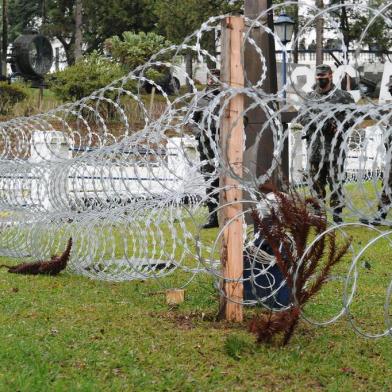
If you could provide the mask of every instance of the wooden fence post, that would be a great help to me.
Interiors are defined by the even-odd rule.
[[[221,209],[220,222],[225,228],[222,236],[221,261],[223,277],[222,288],[223,292],[220,305],[220,316],[229,321],[239,322],[243,320],[243,312],[242,308],[243,292],[242,278],[243,274],[243,237],[242,192],[238,186],[238,182],[227,173],[223,173],[220,179],[220,186],[229,188],[220,192],[220,199],[221,205],[227,205]],[[222,21],[221,80],[233,87],[244,87],[243,51],[244,18],[239,16],[231,16]],[[241,116],[244,109],[244,98],[242,94],[238,94],[230,100],[225,109],[224,117],[221,121],[220,134],[222,156],[229,162],[232,171],[238,176],[242,176],[243,168],[244,126]]]

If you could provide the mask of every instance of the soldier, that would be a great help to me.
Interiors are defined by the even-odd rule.
[[[217,94],[220,92],[218,83],[216,79],[219,79],[220,72],[217,68],[209,71],[210,72],[207,79],[207,86],[204,92],[205,94],[198,102],[198,106],[193,116],[193,121],[199,125],[194,127],[198,144],[197,146],[202,164],[201,170],[208,185],[206,192],[208,197],[206,202],[209,213],[209,218],[206,224],[203,225],[203,228],[214,228],[219,227],[217,209],[219,205],[219,177],[216,172],[216,168],[214,164],[214,153],[211,144],[212,140],[216,142],[216,136],[218,131],[216,125],[216,117],[219,111],[219,105],[212,108],[214,113],[208,113],[212,117],[209,128],[211,135],[208,135],[200,126],[204,127],[207,126],[207,118],[203,118],[203,113]]]
[[[378,212],[376,216],[371,220],[362,217],[359,221],[365,224],[370,224],[374,226],[381,225],[382,221],[386,219],[388,212],[391,207],[392,201],[392,162],[391,158],[392,150],[391,152],[392,144],[392,129],[390,129],[392,125],[392,120],[390,119],[388,125],[387,123],[387,128],[389,128],[389,134],[384,144],[387,155],[387,159],[389,155],[389,168],[385,171],[382,180],[382,188],[381,199],[378,205]],[[389,81],[387,85],[389,92],[392,97],[392,77],[391,75]]]
[[[328,182],[331,191],[330,200],[330,204],[333,209],[333,219],[335,223],[341,223],[342,219],[341,215],[343,207],[342,201],[343,199],[342,186],[338,178],[338,159],[339,155],[344,162],[345,154],[340,151],[342,141],[343,141],[342,131],[346,131],[352,124],[352,121],[347,121],[347,110],[335,110],[342,105],[354,103],[352,96],[347,92],[337,88],[333,83],[332,74],[332,70],[329,65],[323,64],[316,67],[316,83],[312,92],[308,93],[305,99],[304,106],[299,117],[299,121],[305,128],[305,134],[304,138],[307,140],[309,157],[311,185],[312,189],[317,195],[319,199],[325,201],[326,197],[326,186]],[[331,111],[321,107],[324,103],[331,106]],[[330,154],[333,147],[332,160]],[[331,176],[331,168],[335,169]]]

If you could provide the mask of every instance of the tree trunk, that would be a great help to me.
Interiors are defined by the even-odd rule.
[[[295,10],[294,21],[295,21],[293,38],[294,42],[293,53],[293,61],[296,65],[298,62],[298,51],[299,45],[298,40],[299,20],[299,9],[298,0],[296,0],[297,4],[295,6],[294,4]]]
[[[192,79],[193,71],[192,57],[192,53],[190,52],[188,52],[185,56],[186,68],[186,72],[188,75],[190,79]],[[187,84],[188,92],[192,92],[192,88],[190,84],[188,78],[187,80]]]
[[[56,35],[58,36],[55,37],[59,40],[63,47],[65,52],[67,63],[68,66],[72,65],[75,63],[74,52],[73,48],[74,48],[75,39],[74,35],[71,39],[69,43],[67,43],[67,42],[63,36]]]
[[[346,8],[344,5],[341,10],[341,16],[340,27],[343,33],[344,41],[347,51],[347,64],[349,61],[349,54],[348,52],[350,44],[350,27]]]
[[[319,65],[323,63],[323,42],[324,22],[324,18],[322,17],[317,17],[316,20],[316,65]],[[323,0],[316,0],[316,7],[318,7],[321,11],[324,7],[324,3]]]
[[[42,0],[41,9],[42,21],[42,25],[45,25],[47,20],[46,4],[46,0]]]
[[[7,77],[7,60],[8,38],[8,2],[7,0],[3,0],[3,9],[2,22],[3,26],[2,31],[2,43],[1,64],[1,72],[3,77]]]
[[[75,36],[74,55],[74,59],[75,61],[82,57],[82,0],[76,0],[75,11]]]

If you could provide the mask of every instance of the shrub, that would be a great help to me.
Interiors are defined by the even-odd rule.
[[[144,64],[154,55],[163,49],[168,47],[172,44],[162,36],[152,32],[146,33],[143,32],[135,33],[127,31],[122,34],[122,37],[114,36],[105,41],[105,49],[109,52],[113,59],[122,65],[126,71],[133,70],[137,67]],[[175,93],[179,88],[179,81],[172,77],[170,67],[154,65],[152,68],[148,69],[144,76],[145,76],[159,85],[169,94]],[[172,58],[173,54],[170,50],[159,56],[156,60],[163,61],[168,61],[173,62]],[[146,82],[144,86],[149,94],[152,89],[152,85]]]
[[[114,59],[122,64],[129,70],[133,70],[138,66],[144,64],[153,55],[157,53],[162,49],[171,45],[171,42],[166,40],[163,36],[151,32],[147,33],[142,32],[136,33],[128,31],[122,33],[122,38],[114,36],[105,41],[105,47]],[[165,60],[164,58],[160,57],[159,60]]]
[[[125,73],[120,65],[105,57],[95,52],[91,54],[83,57],[73,65],[61,71],[57,72],[50,77],[49,84],[52,91],[61,99],[65,101],[76,100],[86,97],[95,91],[122,77]]]
[[[26,99],[28,95],[26,88],[22,85],[14,83],[15,84],[8,84],[8,82],[0,82],[0,115],[6,115],[11,113],[14,107],[17,103],[22,101]]]

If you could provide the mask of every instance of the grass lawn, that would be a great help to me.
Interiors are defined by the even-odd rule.
[[[347,316],[326,327],[316,327],[302,321],[287,347],[259,345],[255,343],[255,337],[248,332],[247,325],[251,316],[260,309],[246,309],[244,324],[231,324],[216,321],[218,298],[212,277],[205,274],[198,274],[186,288],[186,301],[177,308],[169,308],[165,301],[164,290],[169,287],[180,287],[192,276],[179,270],[163,279],[114,283],[92,280],[65,272],[57,277],[12,275],[0,269],[0,391],[244,391],[392,391],[392,338],[367,339],[356,334],[351,327]],[[382,239],[367,249],[357,263],[358,275],[357,288],[351,308],[352,321],[360,330],[375,334],[385,331],[384,310],[386,290],[391,281],[392,248],[388,239]],[[333,279],[305,309],[306,315],[318,321],[325,321],[338,314],[342,306],[343,280]],[[348,227],[345,232],[354,238],[352,251],[333,272],[335,277],[346,277],[353,256],[379,234],[363,227]],[[346,190],[352,201],[361,209],[366,208],[355,195],[355,185],[349,184]],[[202,230],[201,242],[211,244],[216,236],[216,230]],[[2,257],[0,263],[15,262]],[[161,236],[168,237],[163,226]],[[191,260],[185,260],[184,265],[191,265]]]
[[[147,390],[206,391],[248,390],[255,391],[295,391],[316,390],[339,391],[390,391],[392,383],[392,341],[389,337],[376,340],[365,339],[355,334],[345,319],[324,328],[317,328],[302,322],[288,347],[257,345],[253,336],[247,332],[247,321],[240,325],[214,321],[218,300],[211,277],[201,274],[187,287],[185,303],[175,310],[166,305],[163,292],[164,287],[177,286],[186,279],[180,271],[161,280],[136,281],[120,283],[95,281],[65,273],[57,277],[20,276],[9,274],[3,268],[0,272],[1,299],[0,304],[0,391],[143,391]],[[359,287],[353,306],[353,313],[360,326],[371,332],[381,332],[384,328],[382,314],[386,287],[390,280],[390,245],[386,242],[377,244],[363,256],[371,265],[370,270],[359,265]],[[331,316],[340,309],[342,282],[332,282],[318,298],[318,304],[312,302],[307,309],[309,315],[320,320]],[[350,229],[353,236],[364,245],[372,236],[367,230]],[[247,320],[255,310],[246,311]],[[215,233],[211,229],[208,233],[212,239]],[[349,264],[340,267],[343,273]]]

